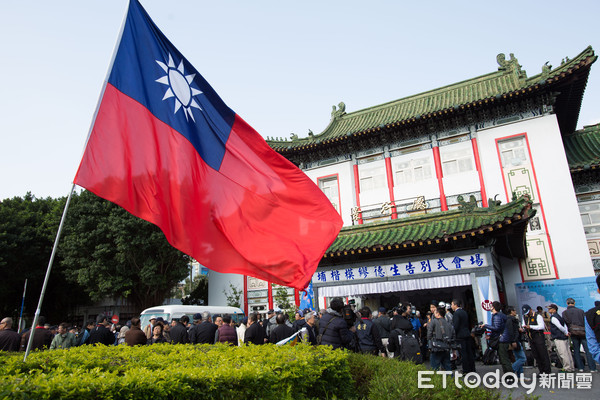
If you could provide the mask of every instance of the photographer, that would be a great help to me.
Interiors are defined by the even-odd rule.
[[[319,332],[320,342],[321,345],[330,345],[333,349],[342,348],[354,348],[353,344],[355,341],[355,336],[356,328],[352,325],[349,326],[342,313],[344,306],[344,304],[341,298],[336,297],[331,300],[330,305],[321,319]]]

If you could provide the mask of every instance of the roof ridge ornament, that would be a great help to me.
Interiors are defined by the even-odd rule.
[[[550,75],[551,69],[552,69],[552,65],[549,64],[549,61],[547,61],[542,67],[542,71],[541,76],[540,83],[544,83],[547,80]]]
[[[346,106],[344,102],[340,102],[338,105],[339,109],[336,109],[336,107],[334,104],[332,107],[331,117],[334,119],[337,119],[341,117],[346,114],[345,110]]]
[[[476,198],[474,195],[470,195],[469,200],[468,202],[465,201],[463,195],[458,195],[457,200],[459,204],[458,209],[459,209],[464,213],[470,213],[474,211],[478,206]]]
[[[514,53],[510,53],[510,59],[506,61],[506,57],[504,53],[499,53],[496,58],[499,65],[498,70],[501,71],[506,71],[515,74],[518,79],[524,81],[527,77],[526,72],[522,70],[522,66],[518,62],[517,58],[514,55]]]

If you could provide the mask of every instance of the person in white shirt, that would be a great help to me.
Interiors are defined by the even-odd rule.
[[[524,318],[523,325],[527,330],[530,339],[530,343],[533,357],[535,359],[540,373],[551,374],[551,364],[548,352],[545,343],[545,335],[544,337],[545,326],[544,321],[542,316],[538,314],[534,314],[532,309],[528,304],[523,304],[522,309]]]
[[[572,356],[568,339],[570,335],[564,319],[558,314],[558,306],[555,304],[551,304],[547,307],[551,316],[550,320],[551,324],[550,328],[551,334],[551,338],[555,344],[557,352],[563,366],[563,371],[570,372],[574,372],[574,361]]]

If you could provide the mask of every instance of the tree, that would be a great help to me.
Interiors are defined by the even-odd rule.
[[[293,322],[293,311],[292,305],[289,300],[289,297],[287,287],[281,286],[277,286],[275,292],[274,298],[276,306],[283,310],[285,312],[289,314],[291,313],[290,318]],[[275,285],[272,286],[275,287]]]
[[[208,304],[208,280],[207,276],[198,274],[194,278],[191,286],[195,287],[190,292],[189,287],[189,278],[186,278],[186,282],[184,286],[185,293],[185,297],[182,298],[182,304],[187,305],[204,305]]]
[[[171,246],[158,227],[142,219],[135,217],[120,207],[87,191],[73,197],[65,229],[63,244],[59,248],[67,278],[82,285],[93,301],[97,301],[106,297],[130,299],[140,310],[162,303],[175,285],[187,276],[189,257]]]
[[[25,300],[24,314],[31,319],[36,309],[41,290],[66,198],[56,199],[49,198],[39,199],[28,192],[23,198],[17,197],[0,201],[0,269],[2,276],[0,283],[0,312],[2,316],[10,316],[17,322],[21,306],[24,282],[28,279],[27,292]],[[56,257],[52,269],[41,310],[41,314],[47,317],[49,321],[68,321],[70,311],[77,305],[86,304],[89,300],[79,285],[66,281],[60,265],[60,257]]]
[[[230,282],[229,286],[229,290],[224,290],[223,293],[225,294],[226,298],[226,302],[228,306],[233,307],[241,308],[241,296],[243,295],[243,291],[237,288],[232,284]]]

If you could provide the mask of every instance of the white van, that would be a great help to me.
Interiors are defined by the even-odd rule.
[[[140,316],[142,329],[149,324],[150,316],[161,317],[167,322],[169,322],[173,319],[180,319],[184,314],[188,316],[191,323],[193,320],[193,316],[197,313],[202,313],[206,311],[210,312],[211,316],[218,315],[223,315],[227,314],[231,316],[233,321],[239,324],[245,316],[243,311],[240,308],[224,306],[206,306],[184,305],[165,305],[161,306],[156,306],[143,310]]]

